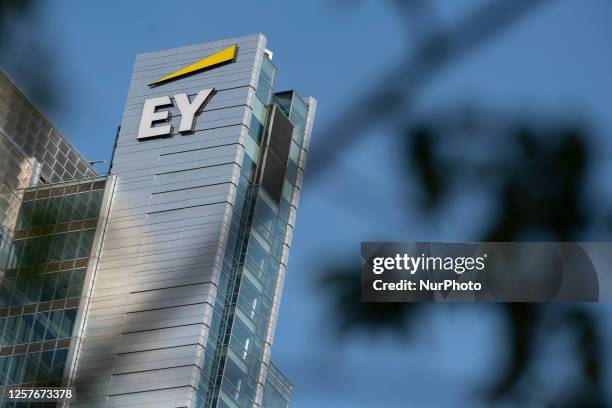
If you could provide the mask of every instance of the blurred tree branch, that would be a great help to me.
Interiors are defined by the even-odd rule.
[[[452,63],[469,54],[518,22],[546,0],[496,0],[487,3],[464,18],[451,29],[445,29],[441,27],[428,29],[429,34],[425,35],[414,48],[414,52],[399,61],[393,69],[367,90],[334,119],[330,125],[318,134],[319,143],[314,144],[310,154],[309,167],[305,177],[316,178],[328,166],[342,150],[329,148],[326,140],[334,140],[334,146],[343,146],[343,150],[351,143],[356,142],[368,129],[384,120],[389,121],[401,117],[405,119],[408,115],[411,102],[421,88],[439,72]],[[409,13],[414,8],[406,8],[404,12]]]
[[[584,198],[590,168],[594,163],[593,146],[585,128],[576,124],[537,124],[532,120],[504,120],[480,109],[467,114],[460,108],[460,114],[440,115],[404,124],[405,129],[399,136],[406,147],[402,152],[411,187],[422,190],[414,197],[425,197],[420,204],[423,212],[440,217],[438,207],[446,208],[456,197],[450,193],[477,186],[491,199],[496,211],[492,220],[484,220],[479,217],[474,222],[483,226],[481,241],[513,241],[528,240],[535,234],[556,241],[576,240],[582,232],[605,221],[605,215],[591,210]],[[579,305],[564,306],[521,303],[479,305],[496,310],[508,333],[505,344],[500,344],[500,354],[506,357],[483,394],[489,400],[526,400],[530,403],[541,404],[552,399],[547,394],[528,400],[522,385],[538,363],[536,349],[553,338],[555,330],[540,334],[552,319],[562,323],[555,328],[568,327],[578,336],[573,352],[578,362],[576,369],[581,379],[568,388],[563,400],[553,401],[556,406],[606,406],[603,382],[601,335],[597,318]],[[335,309],[339,310],[337,327],[344,336],[357,328],[372,331],[390,331],[402,336],[412,335],[411,329],[423,313],[436,307],[430,304],[360,303],[359,265],[339,264],[330,269],[320,282],[334,298]]]
[[[405,148],[400,152],[410,184],[421,192],[412,196],[425,213],[441,217],[437,209],[454,202],[453,192],[478,186],[495,205],[494,217],[490,220],[479,219],[482,229],[481,239],[485,241],[514,241],[536,236],[558,241],[575,240],[595,225],[606,224],[606,216],[591,210],[584,198],[590,170],[594,163],[592,140],[583,126],[560,124],[542,127],[532,118],[503,122],[496,128],[489,127],[490,115],[479,108],[463,122],[439,117],[416,121],[411,116],[411,106],[421,89],[439,72],[518,22],[543,1],[492,1],[464,18],[449,30],[420,26],[421,35],[409,32],[419,40],[413,52],[400,61],[391,71],[344,110],[319,136],[320,149],[313,145],[307,176],[315,179],[349,144],[357,141],[370,129],[379,124],[390,125],[400,130],[398,135]],[[500,347],[500,354],[506,357],[481,396],[491,402],[501,401],[565,407],[582,406],[609,406],[604,393],[602,361],[602,335],[596,317],[580,305],[548,306],[539,304],[518,303],[482,305],[478,307],[496,310],[508,333]],[[359,266],[348,262],[333,266],[320,282],[334,298],[338,332],[344,336],[356,329],[364,329],[369,332],[390,331],[402,337],[410,337],[414,325],[425,312],[436,307],[430,304],[360,303]],[[541,390],[532,390],[536,394],[524,392],[524,385],[538,363],[537,350],[551,340],[562,327],[568,327],[577,337],[573,350],[580,380],[564,387],[565,393],[560,396],[544,395]],[[394,1],[406,22],[414,21],[410,13],[430,13],[422,3]],[[331,139],[344,149],[330,149],[325,141]],[[545,332],[552,319],[560,323],[554,330]]]
[[[45,3],[29,0],[0,0],[0,63],[12,78],[18,81],[20,86],[34,102],[48,113],[59,107],[60,99],[57,84],[50,78],[55,78],[54,71],[54,61],[45,42],[49,33],[41,34],[41,18],[40,7]]]

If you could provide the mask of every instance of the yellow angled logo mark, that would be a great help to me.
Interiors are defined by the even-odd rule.
[[[149,86],[157,85],[175,79],[197,72],[220,65],[221,64],[234,61],[236,57],[238,48],[236,44],[234,44],[216,53],[206,57],[190,65],[165,76],[149,84]]]

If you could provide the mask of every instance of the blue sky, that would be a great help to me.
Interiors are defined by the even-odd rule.
[[[360,141],[344,149],[340,158],[326,170],[325,176],[304,186],[272,358],[295,384],[294,407],[344,407],[456,405],[479,406],[473,395],[474,385],[499,362],[493,344],[500,340],[499,323],[485,309],[440,307],[425,317],[416,339],[411,344],[383,335],[355,336],[339,339],[333,333],[330,303],[315,284],[325,266],[337,259],[359,259],[359,242],[379,240],[470,240],[476,234],[459,221],[436,225],[413,218],[397,197],[398,161],[386,128],[375,128]],[[137,53],[264,31],[278,68],[277,89],[295,88],[304,95],[314,95],[319,102],[312,144],[334,146],[334,140],[318,140],[317,135],[362,89],[372,83],[411,46],[394,8],[382,1],[319,1],[291,2],[276,0],[251,2],[107,1],[103,2],[61,1],[46,3],[40,11],[41,23],[33,30],[54,54],[52,71],[62,90],[61,104],[47,114],[57,126],[89,159],[109,159],[126,97],[134,58]],[[521,23],[440,74],[421,94],[414,111],[421,115],[452,103],[477,102],[515,115],[533,112],[552,117],[575,115],[586,118],[602,141],[600,154],[608,156],[612,148],[612,82],[612,3],[605,0],[547,2]],[[481,1],[436,2],[442,20],[450,23]],[[455,220],[472,211],[470,202],[449,210],[448,219]],[[544,353],[561,376],[568,364]],[[364,196],[362,184],[377,181],[377,190]],[[606,163],[600,172],[607,180],[612,173],[612,163]],[[365,169],[366,180],[353,176],[356,169]],[[18,70],[8,71],[19,84],[22,79]],[[610,316],[610,306],[598,306],[598,311]]]

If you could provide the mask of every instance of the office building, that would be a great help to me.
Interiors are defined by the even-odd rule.
[[[288,407],[293,386],[269,360],[316,104],[315,100],[292,91],[274,92],[276,69],[262,34],[247,36],[137,55],[121,124],[117,134],[109,174],[98,175],[88,163],[23,96],[6,76],[2,74],[0,116],[2,152],[0,212],[2,224],[0,313],[2,328],[0,373],[4,394],[13,386],[74,386],[76,398],[67,403],[68,407]]]

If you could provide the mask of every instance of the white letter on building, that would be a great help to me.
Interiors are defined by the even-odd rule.
[[[170,111],[162,111],[156,112],[156,109],[160,107],[171,105],[171,101],[169,95],[145,100],[142,114],[137,139],[143,139],[160,136],[171,135],[171,125],[169,124],[162,126],[153,127],[153,123],[159,121],[168,121]]]
[[[181,119],[179,131],[181,133],[186,133],[193,132],[195,123],[195,116],[200,110],[207,100],[215,88],[201,90],[192,102],[190,104],[188,95],[185,93],[174,95],[174,99],[181,114]]]

